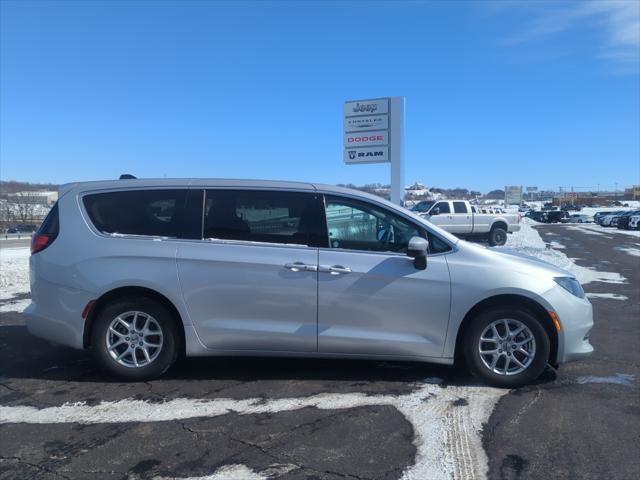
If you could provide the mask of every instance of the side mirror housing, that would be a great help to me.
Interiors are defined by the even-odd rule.
[[[440,214],[440,210],[437,206],[436,208],[434,208],[428,213],[431,215],[438,215]]]
[[[426,269],[427,263],[428,240],[418,236],[414,236],[410,238],[407,249],[407,256],[414,259],[414,267],[417,269],[422,270]]]

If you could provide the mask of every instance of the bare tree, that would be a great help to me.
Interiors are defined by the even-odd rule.
[[[24,224],[33,220],[36,207],[36,203],[33,197],[26,192],[18,192],[7,199],[8,208],[11,210],[10,215],[12,215],[14,219]]]

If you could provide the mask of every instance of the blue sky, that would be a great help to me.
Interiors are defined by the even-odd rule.
[[[225,177],[290,179],[337,183],[389,182],[389,165],[343,165],[341,107],[344,100],[404,94],[407,100],[406,184],[418,179],[431,186],[464,187],[486,191],[508,185],[536,185],[542,188],[611,186],[640,183],[640,1],[614,2],[228,2],[54,2],[1,2],[0,19],[0,178],[60,182],[113,178],[126,171],[142,177]]]

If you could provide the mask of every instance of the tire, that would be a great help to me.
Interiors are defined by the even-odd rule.
[[[129,297],[115,300],[100,310],[94,324],[91,336],[92,351],[97,362],[105,371],[123,380],[136,381],[146,381],[160,376],[170,368],[177,358],[179,334],[176,320],[170,311],[160,303],[148,297]],[[136,327],[132,335],[125,325],[135,323]],[[118,321],[119,316],[124,322]],[[122,357],[119,361],[115,356]]]
[[[495,227],[491,229],[488,237],[488,241],[490,246],[501,246],[505,244],[507,239],[507,232],[503,228]]]
[[[504,388],[514,388],[528,384],[537,379],[544,370],[549,360],[550,342],[548,335],[541,323],[528,311],[516,308],[497,308],[480,313],[472,322],[466,331],[463,339],[465,360],[471,373],[493,386]],[[492,350],[495,344],[497,351],[502,348],[492,332],[491,325],[497,323],[497,328],[498,337],[506,337],[505,320],[509,323],[510,332],[515,333],[522,326],[526,327],[509,341],[502,343],[515,348],[510,356],[505,353],[507,349],[495,354],[498,358],[493,369],[491,368],[494,358],[494,354],[480,355],[480,349],[487,351]],[[527,356],[513,343],[526,341],[529,336],[533,339],[521,346],[522,350],[527,351],[531,355]],[[484,342],[480,341],[482,335],[491,340]],[[517,360],[521,365],[516,364],[513,359]]]

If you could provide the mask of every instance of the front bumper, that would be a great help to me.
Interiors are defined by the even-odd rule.
[[[589,334],[593,326],[593,311],[592,306],[588,299],[583,299],[576,297],[559,286],[555,286],[544,295],[558,317],[562,328],[558,334],[558,348],[556,360],[558,364],[582,359],[590,355],[594,349],[589,340]]]

